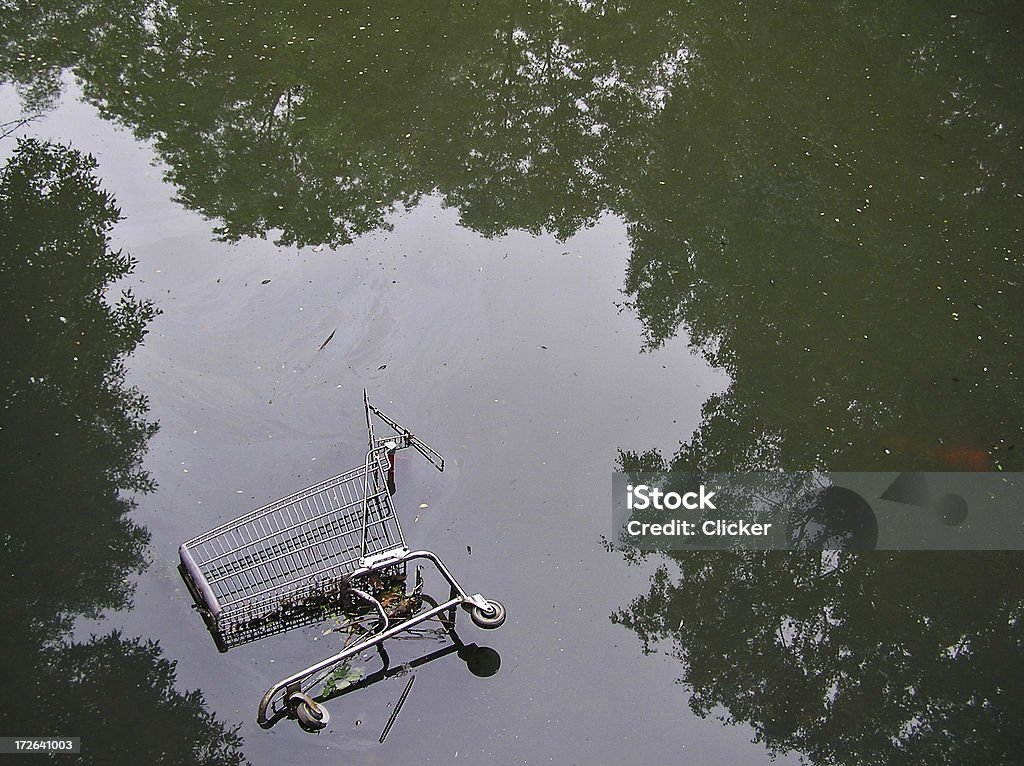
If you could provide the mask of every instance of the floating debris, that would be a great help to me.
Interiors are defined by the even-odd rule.
[[[365,675],[363,668],[353,667],[347,662],[336,668],[325,678],[321,692],[324,697],[332,696],[349,686],[361,680]]]
[[[233,633],[260,632],[266,629],[314,620],[338,619],[340,625],[328,633],[352,628],[356,622],[375,612],[374,606],[355,593],[353,589],[361,590],[379,602],[389,618],[405,618],[415,613],[422,604],[422,576],[417,568],[417,586],[408,596],[405,591],[406,573],[398,571],[376,571],[355,579],[342,577],[315,584],[295,594],[280,599],[274,609],[238,623],[233,628]]]
[[[323,350],[332,340],[336,333],[336,327],[321,345],[318,349],[318,352]]]

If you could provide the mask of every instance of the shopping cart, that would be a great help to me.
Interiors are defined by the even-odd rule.
[[[341,651],[274,684],[259,703],[257,723],[267,728],[282,717],[297,718],[303,727],[313,731],[328,725],[329,713],[307,693],[320,681],[350,658],[432,618],[454,617],[456,606],[466,609],[477,626],[493,630],[506,620],[502,603],[466,592],[434,552],[408,549],[393,503],[395,452],[412,447],[440,471],[444,471],[444,458],[410,432],[372,405],[363,391],[369,445],[364,464],[228,522],[179,546],[180,572],[220,652],[303,626],[330,620],[343,625],[350,639]],[[439,603],[418,598],[419,586],[405,595],[406,564],[417,559],[430,562],[450,586],[449,600]],[[374,416],[390,427],[394,434],[378,438],[374,432]]]

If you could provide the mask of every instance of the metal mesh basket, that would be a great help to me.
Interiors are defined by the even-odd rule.
[[[366,464],[269,504],[184,543],[179,549],[183,574],[221,650],[310,623],[319,622],[337,612],[355,607],[348,593],[348,578],[368,558],[405,548],[405,542],[388,487],[387,473],[391,468],[390,449],[382,443],[368,453]]]

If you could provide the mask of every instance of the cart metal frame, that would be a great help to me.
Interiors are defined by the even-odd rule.
[[[330,715],[307,691],[343,662],[423,622],[462,606],[481,629],[498,628],[506,619],[502,603],[466,591],[436,554],[428,550],[409,550],[393,502],[395,452],[411,447],[442,472],[445,459],[413,434],[371,404],[364,389],[368,448],[363,465],[273,502],[183,543],[179,548],[179,570],[194,601],[220,651],[355,611],[376,617],[376,624],[360,639],[339,652],[285,678],[268,689],[259,703],[257,722],[266,729],[282,717],[297,718],[304,729],[317,730],[326,726]],[[403,619],[392,618],[380,601],[363,585],[374,572],[404,578],[409,561],[429,561],[450,586],[449,599]],[[374,430],[375,417],[390,427],[393,433],[379,438]]]

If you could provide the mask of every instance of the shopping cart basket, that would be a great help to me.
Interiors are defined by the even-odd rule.
[[[395,452],[412,446],[441,472],[444,458],[410,432],[372,405],[363,391],[369,446],[363,465],[281,499],[224,524],[179,546],[179,571],[220,651],[311,624],[344,618],[361,631],[348,634],[355,639],[341,651],[278,682],[268,690],[260,701],[257,722],[267,728],[282,716],[297,718],[305,729],[322,729],[329,721],[328,711],[307,693],[320,679],[350,658],[418,624],[463,606],[480,628],[498,628],[506,619],[502,603],[466,592],[434,552],[408,549],[393,502]],[[414,609],[385,608],[380,582],[403,589],[407,563],[414,560],[429,561],[450,585],[449,599],[442,603],[416,604]],[[374,432],[374,416],[389,426],[394,433],[380,438]],[[412,598],[395,599],[407,608]]]

